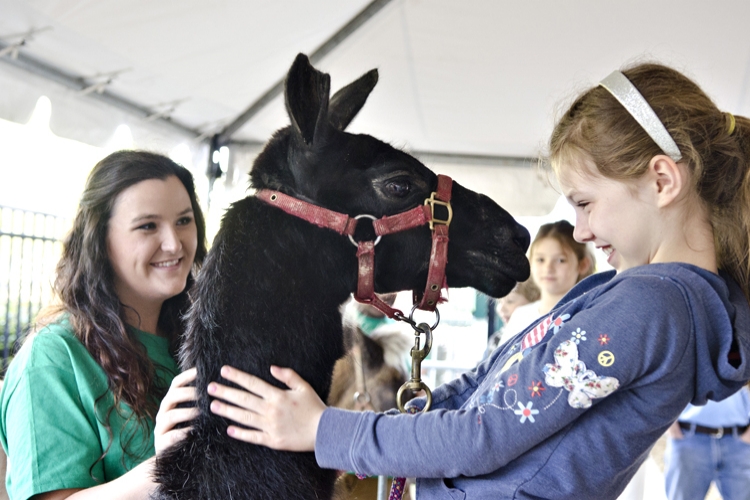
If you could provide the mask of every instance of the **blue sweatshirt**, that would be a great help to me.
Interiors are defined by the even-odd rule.
[[[749,378],[750,308],[738,285],[725,275],[719,276],[685,263],[643,265],[620,273],[600,273],[581,282],[564,297],[550,315],[521,332],[473,370],[433,391],[433,410],[415,415],[391,415],[326,408],[320,421],[315,450],[318,463],[323,467],[354,471],[361,474],[417,477],[417,499],[616,499],[647,456],[651,447],[689,403],[700,406],[710,399],[719,401],[738,391]],[[412,402],[421,407],[423,399]]]

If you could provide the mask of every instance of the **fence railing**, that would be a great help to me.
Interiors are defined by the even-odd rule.
[[[23,338],[40,309],[49,303],[56,265],[62,249],[62,239],[68,228],[69,221],[64,218],[47,214],[0,206],[0,341],[2,345],[2,362],[0,372],[3,376],[15,351],[16,343]]]

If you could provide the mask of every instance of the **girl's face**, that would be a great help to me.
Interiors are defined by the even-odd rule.
[[[139,311],[140,307],[159,306],[166,300],[178,294],[185,288],[187,277],[192,267],[197,245],[197,229],[189,196],[185,188],[176,176],[171,176],[163,180],[153,179],[140,182],[121,192],[116,198],[107,230],[107,246],[109,258],[115,274],[114,280],[116,292],[121,302]]]
[[[649,190],[644,187],[646,180],[627,183],[602,176],[590,162],[586,162],[580,167],[568,168],[560,173],[559,182],[563,193],[574,208],[576,215],[574,238],[580,242],[591,242],[606,254],[608,263],[619,272],[634,267],[650,263],[659,249],[659,230],[655,230],[659,216],[654,204],[649,202],[648,197]]]
[[[524,295],[514,291],[512,291],[501,299],[499,301],[499,314],[504,324],[507,324],[514,310],[518,307],[529,303],[529,302]]]
[[[579,261],[571,249],[562,246],[556,238],[546,237],[535,242],[531,252],[531,275],[534,282],[544,293],[554,296],[564,295],[568,291],[577,283],[579,275]]]

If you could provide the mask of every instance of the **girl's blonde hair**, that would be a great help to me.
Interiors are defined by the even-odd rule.
[[[646,63],[622,71],[649,103],[676,143],[682,155],[680,162],[687,166],[690,173],[689,186],[699,197],[706,208],[714,234],[718,267],[731,275],[741,285],[746,297],[750,299],[750,178],[748,166],[750,155],[750,120],[720,111],[708,96],[691,80],[676,70],[659,64]],[[549,158],[553,169],[558,171],[563,164],[585,157],[591,159],[602,176],[624,181],[633,180],[644,175],[652,158],[663,152],[629,113],[605,88],[597,86],[580,95],[556,124],[550,140]]]
[[[578,282],[594,273],[595,267],[595,261],[587,245],[576,241],[574,237],[574,226],[566,220],[560,220],[555,222],[542,225],[539,229],[529,248],[529,256],[533,256],[534,248],[539,241],[548,238],[553,238],[560,244],[563,249],[567,249],[574,253],[579,263],[587,260],[589,264],[587,268],[578,275]]]

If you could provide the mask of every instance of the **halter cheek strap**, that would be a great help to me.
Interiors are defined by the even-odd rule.
[[[439,174],[437,191],[432,193],[430,198],[426,199],[424,206],[430,206],[430,220],[429,225],[432,232],[432,244],[427,281],[424,293],[418,307],[424,310],[434,311],[441,297],[441,288],[448,288],[445,273],[449,240],[448,233],[449,226],[452,219],[452,207],[450,203],[452,191],[452,178]],[[435,204],[447,208],[447,219],[442,220],[435,218]],[[417,303],[418,297],[415,292],[414,302]]]
[[[261,190],[256,193],[256,197],[288,213],[320,227],[331,229],[342,235],[348,236],[357,247],[358,269],[358,281],[357,290],[354,296],[357,301],[372,305],[391,318],[404,316],[402,312],[392,308],[377,297],[374,292],[374,257],[375,247],[382,236],[428,224],[432,232],[432,243],[426,288],[421,297],[415,292],[414,297],[418,308],[433,311],[441,299],[441,288],[447,288],[445,269],[447,263],[448,235],[448,228],[452,219],[452,208],[450,204],[452,188],[452,178],[438,174],[438,187],[422,205],[402,213],[377,219],[368,215],[353,217],[312,204],[273,190]],[[374,219],[373,226],[376,236],[374,241],[355,242],[353,236],[358,220],[364,217]],[[435,205],[446,207],[447,219],[435,218]]]

